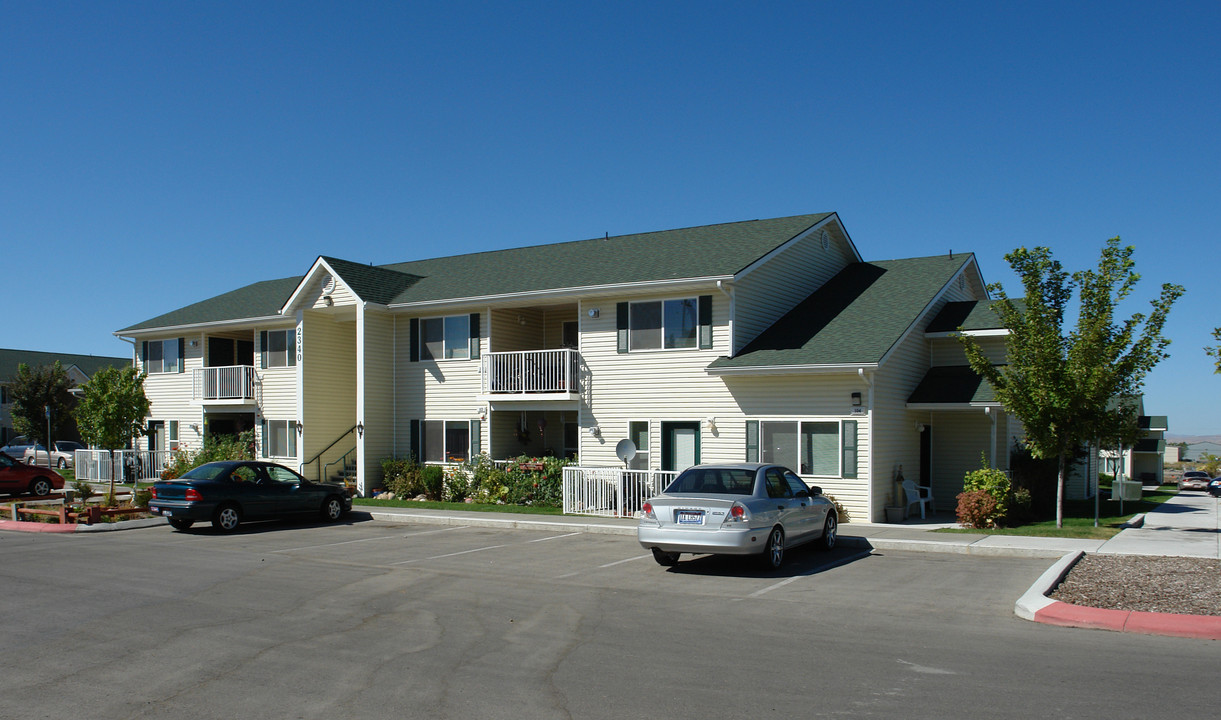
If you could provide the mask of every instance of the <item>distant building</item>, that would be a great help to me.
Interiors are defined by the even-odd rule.
[[[1138,424],[1141,430],[1141,436],[1134,445],[1122,447],[1122,456],[1116,448],[1104,448],[1100,450],[1101,472],[1115,475],[1120,469],[1125,479],[1138,480],[1147,485],[1161,485],[1164,478],[1163,470],[1167,451],[1164,435],[1168,428],[1168,418],[1164,416],[1147,416],[1143,414],[1143,398],[1137,400]],[[1178,448],[1174,447],[1176,458]]]
[[[0,349],[0,444],[5,444],[11,438],[17,435],[13,428],[11,411],[13,399],[9,388],[17,373],[19,365],[24,364],[32,367],[50,365],[58,361],[65,370],[73,386],[78,386],[89,380],[99,369],[109,366],[120,368],[129,367],[133,361],[129,358],[57,353],[11,349]]]

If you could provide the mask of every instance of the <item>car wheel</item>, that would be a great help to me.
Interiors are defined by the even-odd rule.
[[[834,513],[828,513],[824,526],[822,535],[818,543],[820,548],[824,550],[829,550],[833,549],[837,541],[837,532],[838,524],[837,519]]]
[[[170,518],[168,521],[173,528],[177,530],[184,531],[193,526],[194,520]]]
[[[342,517],[344,510],[343,501],[337,496],[328,496],[323,502],[321,509],[321,515],[323,520],[331,522],[336,522]]]
[[[241,512],[238,506],[231,504],[226,504],[218,508],[212,520],[212,524],[214,528],[223,532],[230,532],[236,529],[241,520]]]
[[[679,558],[679,553],[673,552],[667,552],[663,551],[658,548],[652,548],[652,553],[656,562],[660,565],[668,567],[677,565]]]
[[[64,469],[67,467],[67,463],[66,459],[61,457],[57,462],[57,467],[60,469]]]
[[[29,490],[32,495],[39,496],[45,496],[50,494],[52,489],[51,482],[45,478],[37,478],[31,482]]]
[[[762,559],[765,566],[772,569],[776,569],[780,568],[783,562],[784,554],[784,533],[782,528],[778,526],[773,528],[770,534],[762,556]]]
[[[31,456],[25,459],[27,465],[34,465],[35,463],[35,457]]]

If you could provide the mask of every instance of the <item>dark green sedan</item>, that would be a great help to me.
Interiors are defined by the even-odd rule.
[[[265,520],[304,515],[316,515],[327,521],[337,521],[352,509],[352,499],[346,488],[339,484],[312,482],[286,467],[272,463],[253,461],[226,461],[208,463],[194,468],[176,479],[158,482],[153,485],[149,508],[152,513],[166,518],[175,529],[186,530],[197,522],[210,522],[218,531],[229,532],[246,520]]]

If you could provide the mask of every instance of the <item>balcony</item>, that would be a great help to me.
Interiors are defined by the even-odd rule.
[[[255,400],[255,369],[251,366],[241,365],[239,366],[207,367],[194,370],[193,383],[193,401],[235,401],[239,403]]]
[[[548,400],[577,400],[579,395],[580,355],[573,349],[557,349],[555,350],[499,352],[485,354],[482,358],[482,395],[488,399],[533,401]]]

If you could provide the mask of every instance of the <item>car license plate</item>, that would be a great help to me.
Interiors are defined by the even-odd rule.
[[[160,510],[160,512],[163,516],[168,517],[172,516],[172,511],[171,511],[167,509],[162,509],[164,510]]]
[[[702,511],[680,510],[677,513],[677,524],[686,525],[703,525],[704,514]]]

